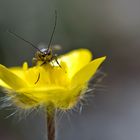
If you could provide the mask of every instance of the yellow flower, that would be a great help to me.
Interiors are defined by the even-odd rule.
[[[1,65],[0,66],[0,86],[1,86],[8,91],[7,94],[8,97],[11,97],[12,102],[18,107],[19,107],[23,109],[28,109],[41,105],[49,105],[51,104],[56,108],[64,110],[66,109],[70,109],[76,105],[82,95],[86,92],[88,83],[89,81],[95,73],[100,65],[105,59],[105,57],[102,57],[91,61],[92,57],[92,55],[90,51],[86,49],[78,49],[66,54],[59,57],[58,60],[62,68],[61,68],[54,62],[51,63],[46,65],[41,66],[39,65],[29,68],[28,69],[28,64],[25,62],[22,67],[6,68],[5,66]],[[39,75],[40,73],[40,76],[39,81],[35,84],[36,81]]]

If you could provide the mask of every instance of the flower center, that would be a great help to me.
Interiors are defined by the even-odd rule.
[[[24,73],[25,77],[24,78],[27,83],[28,83],[29,87],[48,87],[52,86],[50,87],[56,86],[54,87],[58,86],[65,87],[69,86],[70,80],[68,77],[67,70],[67,66],[65,62],[61,62],[60,64],[62,68],[61,69],[58,65],[54,64],[48,64],[41,66],[36,66],[25,70],[24,68],[25,75]]]

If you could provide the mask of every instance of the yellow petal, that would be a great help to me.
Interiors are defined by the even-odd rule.
[[[9,71],[13,73],[17,76],[21,78],[22,79],[24,79],[24,72],[22,68],[20,67],[11,67],[13,68],[9,68]]]
[[[52,104],[53,102],[53,104],[56,108],[60,108],[60,105],[67,106],[69,105],[67,101],[66,103],[66,98],[68,98],[69,97],[68,90],[64,89],[65,88],[56,87],[54,88],[49,88],[51,89],[45,88],[39,88],[41,89],[36,88],[32,89],[34,88],[27,88],[20,90],[17,91],[16,96],[13,97],[15,97],[14,102],[17,106],[21,106],[20,107],[25,109],[27,108],[31,108],[38,105],[39,104],[45,104],[47,105],[51,103]]]
[[[87,49],[76,49],[78,50],[71,51],[71,52],[64,55],[60,57],[60,61],[62,61],[66,63],[67,65],[67,70],[66,70],[69,76],[69,78],[73,77],[73,75],[86,65],[91,61],[92,57],[92,56],[91,52]]]
[[[69,109],[73,107],[77,102],[79,98],[81,90],[80,90],[77,88],[74,89],[58,87],[53,87],[49,88],[39,88],[41,89],[35,88],[27,88],[19,90],[15,99],[15,103],[19,106],[23,107],[21,108],[28,107],[32,107],[33,105],[35,106],[39,104],[44,104],[49,105],[47,104],[52,104],[56,107],[54,108],[65,109]],[[29,104],[28,101],[30,100],[33,104]],[[22,98],[23,97],[25,98]]]
[[[68,79],[66,74],[65,71],[58,66],[56,66],[54,67],[49,64],[42,66],[37,66],[30,68],[24,72],[24,79],[29,83],[27,84],[31,87],[37,87],[39,88],[44,87],[49,88],[47,87],[58,86],[67,86],[69,81],[69,79]],[[35,83],[37,80],[39,76],[39,79],[37,83],[35,85]],[[63,66],[62,64],[61,66]]]
[[[0,81],[0,86],[10,89],[10,88],[6,83],[1,80]]]
[[[83,84],[89,81],[96,72],[101,63],[105,60],[106,57],[102,57],[97,59],[96,59],[92,61],[87,65],[75,74],[75,75],[72,80],[72,86],[82,85]]]
[[[5,67],[2,65],[0,65],[0,79],[5,83],[12,88],[16,90],[24,87],[27,87],[26,83],[20,78],[13,73]],[[3,86],[5,85],[0,85]]]
[[[65,98],[63,97],[69,95],[67,94],[63,94],[65,93],[69,90],[65,90],[67,89],[60,87],[58,87],[54,86],[56,87],[52,87],[36,88],[24,88],[20,90],[17,90],[17,92],[21,93],[29,97],[34,100],[38,101],[39,102],[45,102],[43,101],[47,102],[51,102],[53,100],[57,100],[58,98],[60,99]]]
[[[26,62],[24,62],[22,67],[13,67],[9,69],[10,71],[22,79],[25,79],[25,71],[29,70],[28,69],[28,63]]]

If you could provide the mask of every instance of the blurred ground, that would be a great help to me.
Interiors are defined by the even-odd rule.
[[[40,42],[48,42],[52,29],[54,17],[54,9],[57,9],[59,17],[56,33],[55,32],[54,44],[59,44],[63,46],[63,50],[60,53],[66,52],[70,50],[83,47],[88,48],[93,51],[95,57],[99,57],[104,55],[108,56],[106,61],[102,66],[102,70],[108,75],[101,84],[108,87],[104,90],[98,90],[95,95],[96,96],[89,99],[88,105],[84,106],[83,110],[81,114],[74,112],[71,114],[65,114],[59,121],[57,126],[59,129],[57,135],[58,140],[107,140],[133,140],[131,139],[139,140],[140,138],[140,89],[139,82],[140,84],[140,77],[139,73],[140,69],[139,55],[140,49],[140,1],[136,0],[100,0],[102,1],[94,0],[73,0],[69,1],[61,0],[56,1],[46,0],[14,0],[10,1],[6,0],[5,1],[1,0],[0,3],[0,63],[1,63],[7,66],[21,65],[22,62],[26,60],[31,64],[31,60],[35,51],[25,43],[11,36],[4,31],[9,28],[15,31],[24,38],[37,44]],[[27,119],[17,123],[12,118],[6,119],[3,118],[10,112],[2,110],[4,111],[0,111],[0,139],[5,140],[40,140],[44,138],[45,129],[42,113],[35,113],[27,118]]]

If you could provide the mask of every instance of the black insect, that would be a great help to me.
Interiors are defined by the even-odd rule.
[[[30,42],[26,40],[17,34],[9,30],[8,31],[8,32],[18,38],[19,38],[29,44],[35,49],[37,50],[34,57],[33,58],[33,63],[36,64],[37,64],[38,61],[41,61],[42,62],[40,66],[45,65],[43,64],[47,64],[55,60],[59,67],[62,68],[57,59],[57,55],[55,54],[53,54],[53,48],[51,46],[52,41],[55,31],[57,23],[57,13],[55,10],[55,20],[53,29],[48,45],[48,47],[46,48],[39,49],[37,46]],[[37,82],[36,80],[35,84],[39,81],[40,77],[40,72],[37,79]]]

